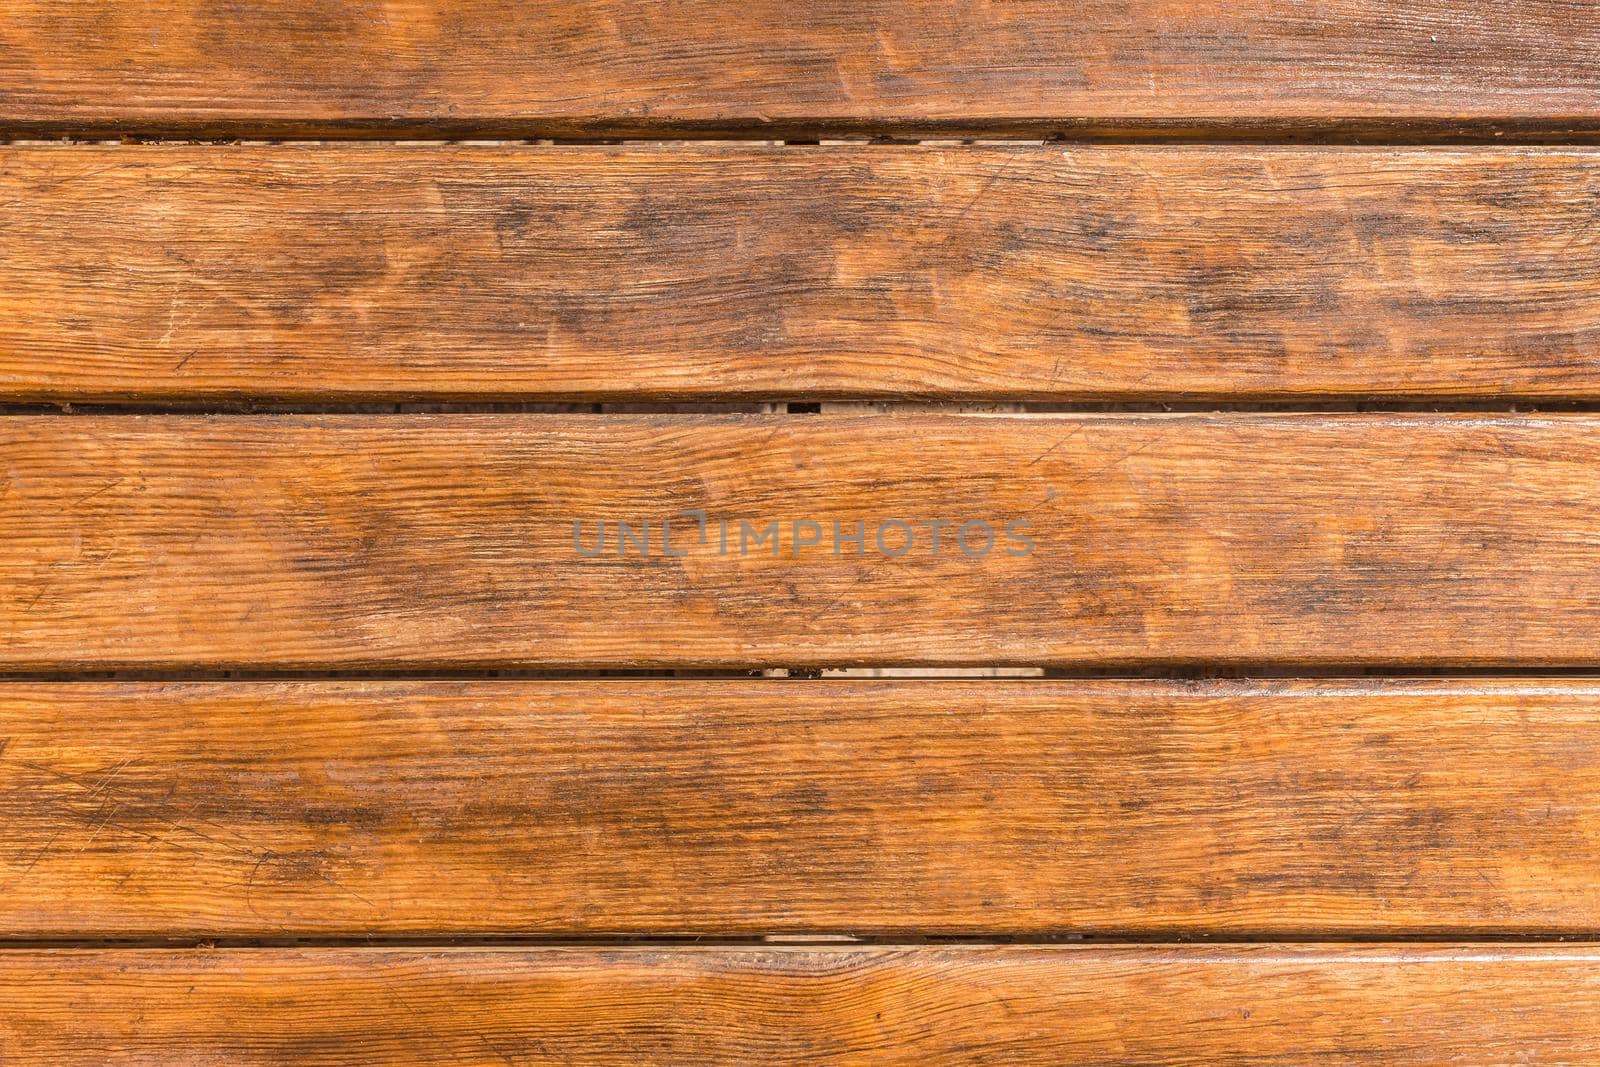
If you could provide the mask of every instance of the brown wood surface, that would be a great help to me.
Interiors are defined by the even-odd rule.
[[[0,1054],[8,1064],[567,1064],[940,1064],[1073,1065],[1582,1064],[1600,1063],[1600,955],[1593,947],[1445,945],[1383,947],[895,948],[685,948],[397,951],[393,950],[17,951],[0,953]]]
[[[637,3],[620,0],[420,0],[217,3],[212,0],[5,0],[0,17],[0,132],[300,133],[495,132],[557,135],[812,131],[832,129],[1073,131],[1226,125],[1457,124],[1487,119],[1510,125],[1593,130],[1600,115],[1600,23],[1591,0],[1282,0],[1095,2],[936,0],[864,4],[857,0]]]
[[[1600,939],[1600,899],[1600,684],[1535,671],[1600,666],[1600,415],[586,416],[0,416],[0,1064],[1600,1064]],[[0,403],[211,406],[477,401],[680,403],[851,400],[1209,402],[1600,400],[1600,116],[1600,6],[1593,0],[1384,0],[1171,2],[713,0],[0,0]],[[1353,673],[1372,667],[1523,669],[1518,679],[821,681],[743,678],[418,680],[418,672],[862,666]],[[253,146],[10,145],[58,137],[249,140]],[[762,142],[1042,137],[1033,145],[773,145]],[[697,144],[444,146],[448,139],[695,140]],[[841,554],[828,528],[862,521],[866,544]],[[383,146],[260,144],[320,137],[400,140]],[[969,519],[995,539],[967,552]],[[618,520],[651,547],[630,556]],[[611,549],[583,551],[604,519]]]
[[[392,416],[142,416],[12,417],[0,422],[0,666],[11,670],[500,667],[1264,664],[1533,666],[1594,664],[1600,631],[1600,420],[1592,416],[1236,415],[1165,416]],[[967,556],[949,526],[935,555],[931,522],[990,523],[997,535],[988,555]],[[619,522],[650,527],[651,555],[616,555]],[[794,523],[816,521],[823,543],[793,551]],[[704,544],[684,509],[703,509],[711,521]],[[659,523],[675,519],[673,557],[663,556]],[[1003,529],[1026,521],[1033,552]],[[590,558],[596,537],[607,522],[607,554]],[[864,552],[832,535],[865,532]]]
[[[1600,150],[1220,147],[564,147],[99,147],[15,147],[0,153],[0,399],[86,401],[438,399],[955,398],[1029,399],[1600,396]]]
[[[1586,682],[1299,682],[601,681],[10,684],[0,692],[0,932],[11,938],[102,938],[839,933],[880,936],[1505,936],[1600,932],[1600,688]]]

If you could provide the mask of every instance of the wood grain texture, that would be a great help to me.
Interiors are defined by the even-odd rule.
[[[12,147],[0,157],[7,240],[0,244],[0,399],[62,401],[449,399],[1005,398],[1028,399],[1600,396],[1600,150],[1190,147],[489,148]]]
[[[1600,419],[1590,416],[1270,415],[966,417],[485,416],[11,417],[0,423],[4,484],[0,520],[0,667],[17,670],[387,667],[931,666],[1221,664],[1576,666],[1594,663],[1600,628]],[[991,524],[992,549],[975,525],[967,554],[948,525],[935,553],[933,522]],[[818,544],[795,550],[796,523],[816,522]],[[710,523],[703,543],[684,509],[703,509]],[[662,554],[661,522],[676,522],[671,558]],[[1026,521],[1031,553],[1005,529]],[[618,556],[620,521],[637,535]],[[600,523],[608,523],[604,554],[593,553]],[[648,523],[651,555],[636,546]]]
[[[1589,0],[1340,0],[1312,5],[1286,0],[1101,2],[922,0],[892,4],[831,0],[641,4],[615,0],[415,0],[243,3],[232,0],[8,0],[0,10],[0,131],[181,132],[185,134],[439,131],[633,135],[835,129],[1054,130],[1377,120],[1395,124],[1489,120],[1593,129],[1600,116],[1600,23]]]
[[[0,953],[0,1055],[16,1065],[131,1064],[819,1064],[1194,1065],[1600,1063],[1600,954],[1591,947],[1447,947],[1255,948],[556,949],[513,951],[37,951]]]
[[[846,934],[879,936],[1541,936],[1599,931],[1600,689],[1590,684],[1372,681],[1346,683],[615,681],[13,684],[0,691],[0,931],[10,938],[118,938]]]

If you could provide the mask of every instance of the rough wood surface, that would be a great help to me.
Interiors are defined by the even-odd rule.
[[[1345,947],[739,949],[735,948],[400,951],[393,950],[33,951],[0,953],[0,1054],[8,1064],[557,1064],[812,1064],[1200,1065],[1600,1063],[1600,955],[1590,946]]]
[[[1224,664],[1593,665],[1600,633],[1600,419],[1592,416],[1276,415],[968,417],[482,416],[148,416],[12,417],[0,422],[0,666],[15,670],[376,667],[885,666]],[[704,541],[685,509],[705,511]],[[675,522],[668,557],[660,523]],[[933,522],[949,523],[935,552]]]
[[[1591,684],[1379,681],[1342,683],[625,681],[578,682],[358,682],[10,685],[0,692],[0,932],[18,938],[100,938],[841,933],[881,936],[1499,936],[1599,932],[1600,690]]]
[[[78,401],[441,399],[948,398],[1028,399],[1600,396],[1600,150],[1193,147],[489,148],[13,147],[0,156],[6,239],[0,246],[0,399]]]
[[[623,0],[388,0],[245,3],[204,0],[6,0],[0,14],[0,132],[139,131],[197,134],[343,132],[503,132],[546,135],[812,131],[832,129],[1059,130],[1367,122],[1401,126],[1495,120],[1511,125],[1593,128],[1600,117],[1600,24],[1590,0],[1241,0],[1233,3],[934,0],[865,5],[854,0],[640,3]]]

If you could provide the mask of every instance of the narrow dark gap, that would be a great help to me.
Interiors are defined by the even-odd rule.
[[[261,398],[110,402],[44,401],[0,402],[0,417],[107,415],[271,416],[476,414],[625,415],[751,415],[820,414],[860,416],[954,414],[1000,415],[1191,414],[1600,414],[1600,396],[1585,399],[1521,397],[1473,398],[1259,398],[1086,400],[1043,401],[983,396],[894,400],[869,399],[626,401],[472,400],[395,400],[303,401]]]
[[[1033,933],[980,932],[950,936],[897,931],[870,934],[778,933],[763,935],[688,934],[652,934],[430,935],[386,936],[291,934],[269,937],[161,936],[147,937],[0,938],[0,952],[34,950],[211,949],[223,950],[276,949],[549,949],[663,948],[810,949],[825,951],[902,947],[1057,946],[1291,946],[1296,947],[1382,945],[1563,945],[1600,947],[1600,929],[1554,933],[1498,933],[1469,928],[1451,931],[1411,931],[1396,927],[1365,932],[1334,932],[1315,929],[1253,933],[1161,932],[1102,930],[1087,932]]]
[[[167,682],[171,683],[364,681],[381,682],[477,681],[740,680],[851,682],[856,681],[976,681],[1000,685],[1058,680],[1151,681],[1359,681],[1365,679],[1479,679],[1530,680],[1600,679],[1600,664],[1554,667],[1509,666],[1266,664],[1186,664],[1139,667],[1018,667],[1011,665],[984,667],[793,667],[749,666],[664,669],[498,668],[399,667],[390,669],[311,669],[213,668],[0,670],[0,683],[101,682]]]
[[[1398,115],[1372,118],[1325,116],[1294,119],[1239,119],[1055,118],[995,115],[980,118],[905,120],[859,120],[817,117],[770,120],[734,117],[704,120],[599,119],[401,118],[170,120],[157,124],[135,121],[86,122],[12,119],[0,125],[0,143],[16,141],[227,144],[250,140],[281,143],[347,141],[463,142],[488,140],[569,145],[696,141],[779,141],[801,148],[836,140],[876,144],[915,143],[928,140],[983,141],[1035,140],[1056,143],[1092,143],[1383,145],[1600,144],[1600,124],[1587,117],[1515,118],[1441,118]]]

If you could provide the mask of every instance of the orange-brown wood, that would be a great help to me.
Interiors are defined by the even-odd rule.
[[[1291,937],[1567,935],[1599,931],[1600,689],[1587,683],[1399,682],[611,681],[14,684],[0,690],[0,933],[13,938],[141,938],[676,934],[1054,935]]]
[[[0,416],[0,1064],[1600,1064],[1600,940],[1600,898],[1600,685],[1535,670],[1600,667],[1600,414],[799,417],[779,416]],[[1590,0],[1241,0],[1237,2],[690,0],[0,0],[0,405],[348,406],[374,401],[761,405],[773,401],[1171,402],[1554,401],[1600,401],[1600,269],[1595,268],[1600,143],[1600,19]],[[614,669],[894,666],[1061,667],[1081,680],[582,678]],[[1521,669],[1515,678],[1270,680],[1407,667]],[[250,146],[10,144],[59,137],[251,140]],[[1087,680],[1177,664],[1254,681]],[[389,138],[384,145],[266,145],[263,140]],[[547,139],[692,141],[558,147]]]
[[[393,950],[33,951],[0,953],[0,1055],[15,1065],[226,1063],[231,1064],[770,1064],[1246,1065],[1332,1063],[1400,1065],[1600,1062],[1600,955],[1593,947],[1443,945],[1430,947],[838,948],[683,948],[399,951]]]
[[[785,148],[104,147],[12,147],[0,155],[6,238],[0,245],[0,399],[72,401],[443,399],[1011,398],[1024,399],[1600,396],[1600,268],[1590,250],[1600,186],[1600,150],[1197,147]]]
[[[198,0],[9,0],[0,7],[0,132],[365,133],[662,134],[864,130],[1189,131],[1196,127],[1445,130],[1487,119],[1519,128],[1593,130],[1600,119],[1600,24],[1586,0],[1326,0],[1315,5],[1286,0],[1097,2],[930,0],[864,5],[854,0],[634,3],[623,0],[391,0],[383,4],[321,0],[248,4]]]
[[[1600,636],[1600,419],[1591,416],[1265,415],[850,418],[827,416],[487,416],[13,417],[0,422],[0,667],[29,671],[122,668],[500,667],[1263,664],[1593,665]],[[660,530],[674,522],[669,556]]]

